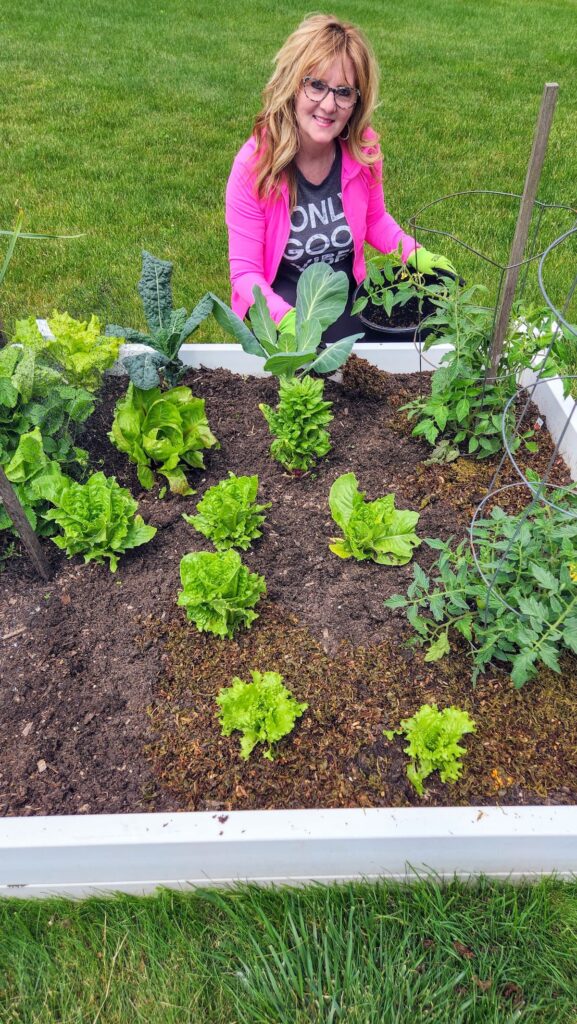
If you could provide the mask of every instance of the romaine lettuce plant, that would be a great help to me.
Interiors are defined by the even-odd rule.
[[[197,506],[197,515],[183,514],[183,519],[211,541],[217,550],[232,548],[248,549],[253,541],[262,535],[261,528],[265,519],[263,512],[271,507],[270,503],[260,505],[256,503],[258,487],[258,475],[238,477],[230,472],[228,478],[209,488]]]
[[[400,565],[410,562],[414,550],[421,542],[414,530],[419,519],[419,513],[408,510],[396,510],[395,505],[395,496],[390,494],[370,502],[365,502],[365,493],[359,491],[357,478],[354,473],[347,473],[337,478],[331,487],[329,501],[332,517],[344,534],[344,538],[334,538],[329,546],[331,551],[342,558],[353,557],[358,560],[370,559],[383,565]]]
[[[215,699],[220,709],[218,714],[224,736],[229,736],[236,729],[243,733],[240,745],[242,758],[247,760],[257,743],[265,743],[269,746],[262,752],[265,758],[273,761],[273,744],[292,731],[296,720],[308,707],[308,703],[298,703],[283,684],[283,675],[272,671],[262,673],[256,670],[251,670],[252,682],[248,683],[234,676],[230,687],[222,688]]]
[[[173,264],[169,261],[159,259],[144,250],[142,254],[142,268],[138,289],[149,331],[148,333],[112,324],[106,326],[106,335],[123,338],[127,342],[144,344],[155,350],[151,353],[144,353],[124,358],[122,362],[134,384],[143,391],[161,386],[160,373],[171,387],[176,385],[183,375],[186,369],[179,357],[180,348],[212,311],[213,298],[207,294],[203,296],[189,316],[185,308],[174,309],[171,284]]]
[[[178,605],[185,607],[188,619],[193,622],[199,631],[207,631],[218,636],[231,638],[238,627],[243,625],[249,628],[258,615],[253,609],[266,591],[266,585],[263,577],[248,570],[234,549],[220,552],[198,552],[186,554],[180,562],[180,575],[183,588],[178,595]]]
[[[272,456],[286,468],[291,471],[296,469],[306,471],[320,458],[327,454],[331,447],[329,433],[323,428],[334,418],[330,410],[333,404],[323,399],[324,380],[306,376],[301,378],[281,379],[279,386],[280,401],[276,411],[266,404],[260,404],[259,408],[267,420],[271,432],[275,437],[270,448]]]
[[[7,478],[12,483],[17,497],[33,530],[40,536],[48,536],[56,530],[54,524],[44,518],[44,513],[48,511],[49,505],[40,495],[38,489],[43,482],[50,481],[54,486],[59,482],[62,474],[58,463],[51,460],[45,455],[40,430],[36,429],[21,436],[18,446],[11,460],[3,467]],[[12,529],[12,522],[4,508],[0,503],[0,530]]]
[[[463,736],[476,730],[475,724],[468,713],[454,706],[439,711],[436,704],[424,704],[412,717],[402,720],[398,730],[385,730],[384,735],[391,741],[395,735],[404,734],[408,741],[404,751],[412,759],[407,768],[407,777],[421,797],[424,793],[423,781],[434,771],[438,769],[442,783],[457,781],[463,769],[459,759],[467,750],[458,743]]]
[[[100,387],[103,374],[117,359],[121,342],[120,338],[104,336],[101,332],[99,319],[93,315],[89,322],[76,320],[67,313],[59,313],[55,310],[47,322],[54,339],[46,339],[40,331],[34,318],[17,321],[15,327],[14,342],[50,355],[63,369],[68,382],[93,392]]]
[[[348,358],[355,341],[363,337],[363,333],[352,335],[327,346],[319,353],[323,332],[340,317],[346,306],[349,288],[348,276],[342,271],[335,272],[330,265],[321,262],[310,265],[300,276],[297,287],[295,336],[284,332],[280,335],[270,315],[264,295],[257,285],[253,290],[255,301],[249,312],[252,330],[218,298],[211,294],[214,315],[218,323],[238,341],[246,352],[256,355],[265,360],[264,369],[278,376],[291,377],[299,370],[321,374],[332,373]]]
[[[35,485],[36,492],[55,507],[44,514],[44,518],[57,524],[62,534],[52,538],[55,544],[71,557],[76,554],[83,554],[85,562],[94,561],[103,563],[108,560],[111,572],[116,571],[119,557],[129,549],[145,544],[157,533],[156,528],[145,524],[141,516],[136,514],[137,503],[127,489],[120,486],[113,477],[108,478],[101,471],[90,476],[86,483],[80,484],[65,476],[39,480]]]
[[[204,468],[203,450],[220,446],[210,429],[205,413],[205,401],[192,395],[190,388],[181,386],[163,392],[158,388],[142,390],[131,382],[125,396],[117,402],[112,428],[108,435],[113,444],[137,465],[138,480],[144,488],[151,489],[154,484],[153,465],[167,480],[171,491],[183,495],[195,494],[189,484],[183,467]]]

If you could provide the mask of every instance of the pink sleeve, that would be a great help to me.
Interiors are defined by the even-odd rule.
[[[402,243],[402,258],[404,262],[413,250],[419,247],[412,235],[406,234],[387,211],[385,205],[382,181],[382,160],[374,164],[374,169],[366,168],[369,176],[369,199],[367,213],[367,222],[366,241],[384,254],[398,249],[399,243]]]
[[[291,307],[288,303],[273,291],[264,277],[265,213],[253,190],[251,178],[244,164],[236,158],[227,184],[226,195],[226,218],[229,240],[229,258],[231,283],[234,291],[250,306],[254,303],[253,289],[256,284],[261,288],[273,319],[277,324]]]

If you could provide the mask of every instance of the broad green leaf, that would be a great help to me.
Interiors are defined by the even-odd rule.
[[[278,376],[291,376],[301,367],[312,362],[314,358],[314,353],[297,352],[293,353],[278,353],[267,358],[264,365],[264,369]]]
[[[262,291],[257,284],[253,289],[254,303],[250,308],[249,315],[252,328],[258,340],[268,355],[273,355],[277,350],[277,327],[271,316],[265,299]]]
[[[180,344],[184,343],[186,340],[209,315],[213,310],[213,300],[211,294],[207,292],[198,302],[185,322],[180,333]]]
[[[159,352],[148,352],[124,358],[121,361],[134,385],[140,389],[146,391],[160,386],[160,378],[157,370],[168,362],[167,358]]]
[[[297,333],[304,321],[315,319],[319,321],[323,330],[335,322],[344,311],[348,297],[349,283],[347,275],[341,271],[336,272],[326,263],[320,262],[311,265],[300,275],[297,287],[296,310]]]
[[[549,570],[535,562],[530,562],[529,567],[532,575],[539,583],[542,587],[554,593],[558,592],[559,588],[559,581],[552,574]]]
[[[254,335],[239,317],[223,302],[213,293],[208,293],[213,301],[213,308],[212,312],[219,325],[239,342],[245,352],[266,359],[267,354]]]
[[[308,368],[312,371],[324,374],[333,372],[346,361],[352,350],[355,341],[363,337],[365,334],[358,334],[341,340],[327,347]]]
[[[364,500],[364,493],[359,491],[357,478],[353,472],[339,476],[333,483],[329,493],[329,505],[333,519],[340,528],[345,532],[353,511]]]
[[[296,340],[296,350],[300,352],[306,351],[315,353],[321,341],[322,332],[321,323],[317,320],[313,319],[304,322],[299,328]]]

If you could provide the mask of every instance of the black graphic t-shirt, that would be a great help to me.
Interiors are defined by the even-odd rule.
[[[296,302],[296,288],[301,273],[313,263],[322,261],[331,264],[335,270],[345,271],[351,282],[354,246],[351,232],[342,207],[341,190],[341,174],[342,156],[340,146],[337,146],[337,152],[329,174],[322,183],[315,185],[310,183],[297,168],[297,203],[291,214],[291,231],[273,286],[275,292],[283,297],[293,307]]]

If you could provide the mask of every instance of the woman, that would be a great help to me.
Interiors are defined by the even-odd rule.
[[[363,248],[365,241],[386,254],[402,246],[402,258],[429,274],[433,269],[454,270],[448,260],[417,246],[413,237],[405,234],[385,208],[382,183],[382,163],[377,134],[370,125],[378,94],[378,69],[371,48],[358,28],[335,17],[317,14],[306,18],[277,53],[275,70],[263,93],[264,106],[255,123],[253,135],[237,153],[227,186],[226,205],[233,310],[243,318],[252,303],[255,284],[263,290],[271,315],[281,330],[294,335],[296,289],[300,273],[311,263],[322,260],[345,272],[350,280],[349,299],[345,313],[322,335],[325,343],[364,330],[365,340],[380,341],[383,336],[371,335],[350,311],[354,289],[366,276]]]

